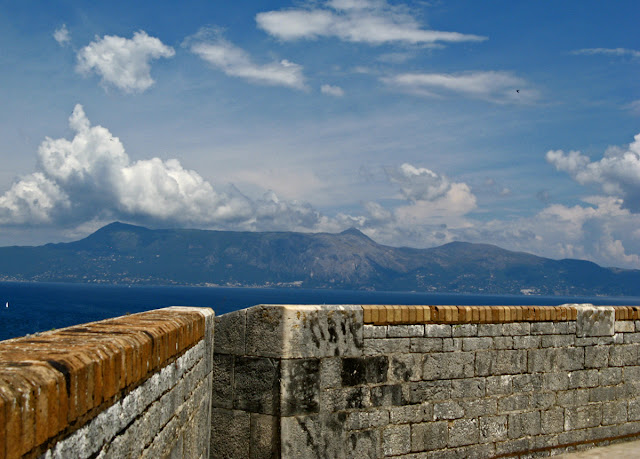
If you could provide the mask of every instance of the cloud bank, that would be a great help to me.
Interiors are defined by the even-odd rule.
[[[148,36],[144,31],[135,32],[132,39],[107,35],[92,42],[77,53],[77,72],[87,75],[94,72],[101,77],[102,84],[106,86],[111,85],[128,93],[143,92],[155,83],[150,74],[150,60],[162,58],[172,58],[175,54],[174,49],[165,45],[157,38]]]
[[[293,8],[284,10],[264,12],[256,15],[257,26],[280,40],[315,39],[321,37],[334,37],[346,42],[363,43],[374,45],[389,43],[414,44],[432,44],[438,42],[473,42],[486,40],[486,37],[469,34],[429,30],[422,28],[418,22],[404,7],[391,5],[383,0],[332,0],[325,3],[323,7]]]

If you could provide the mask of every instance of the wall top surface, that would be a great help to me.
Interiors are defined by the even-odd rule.
[[[0,457],[19,457],[81,422],[148,378],[152,373],[170,362],[205,337],[205,319],[213,314],[212,309],[200,308],[172,307],[81,325],[0,342]]]

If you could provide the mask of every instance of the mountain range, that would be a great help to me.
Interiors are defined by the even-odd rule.
[[[588,261],[570,259],[554,260],[526,253],[509,251],[493,245],[461,242],[454,242],[433,248],[421,249],[385,246],[377,243],[356,229],[350,229],[341,233],[245,232],[180,229],[152,229],[115,222],[78,241],[33,247],[13,246],[0,248],[0,281],[89,282],[93,283],[269,287],[289,287],[508,294],[581,295],[640,295],[640,270],[606,268]]]

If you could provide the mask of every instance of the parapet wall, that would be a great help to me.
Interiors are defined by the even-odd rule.
[[[640,435],[640,308],[569,305],[557,307],[355,306],[288,306],[262,305],[217,317],[213,374],[212,457],[361,458],[399,457],[406,458],[542,456]]]
[[[213,342],[213,311],[209,309],[172,307],[0,342],[0,458],[36,457],[53,458],[77,458],[168,457],[209,458],[211,381]]]

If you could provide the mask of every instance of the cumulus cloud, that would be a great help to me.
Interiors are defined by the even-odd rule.
[[[574,51],[573,50],[573,54],[590,55],[598,55],[621,56],[630,56],[634,58],[640,58],[640,51],[631,49],[623,48],[587,48]]]
[[[38,150],[38,171],[19,180],[0,198],[0,225],[32,225],[36,224],[96,226],[90,223],[119,219],[133,222],[232,229],[257,230],[277,229],[306,230],[328,227],[331,222],[307,204],[294,201],[281,201],[274,192],[268,192],[262,199],[251,200],[232,186],[226,191],[218,190],[195,171],[186,169],[175,159],[163,160],[159,158],[131,161],[120,140],[102,126],[92,126],[81,105],[76,105],[68,123],[74,133],[72,140],[45,138]]]
[[[264,12],[256,15],[256,21],[259,27],[268,33],[282,40],[313,39],[321,37],[336,37],[343,41],[376,45],[387,43],[420,44],[425,45],[441,42],[465,42],[484,41],[486,37],[468,34],[423,29],[420,23],[404,7],[391,5],[383,0],[332,0],[325,3],[324,7],[294,8],[284,10]]]
[[[112,85],[128,93],[143,92],[155,83],[150,74],[150,60],[162,58],[172,58],[175,54],[174,49],[165,45],[157,38],[149,36],[143,31],[135,32],[131,39],[107,35],[92,42],[77,53],[77,71],[83,74],[95,73],[100,76],[104,85]]]
[[[208,63],[230,76],[242,78],[255,83],[274,86],[283,86],[298,89],[306,89],[302,66],[286,60],[282,60],[261,65],[254,63],[248,54],[240,48],[223,39],[219,33],[203,30],[188,40],[190,50]]]
[[[498,103],[529,103],[538,98],[538,92],[532,88],[524,79],[517,77],[508,72],[492,71],[484,71],[480,72],[469,72],[453,74],[429,73],[407,73],[381,78],[384,83],[399,90],[426,97],[438,97],[453,93],[457,93],[470,97]]]
[[[547,152],[546,157],[547,161],[555,166],[557,170],[567,172],[574,180],[583,185],[598,185],[607,194],[622,198],[624,207],[635,213],[640,213],[640,133],[634,137],[634,141],[625,148],[611,147],[606,150],[603,158],[597,161],[593,161],[578,151],[571,151],[567,153],[561,150],[552,150]]]
[[[53,32],[53,37],[59,45],[64,46],[70,43],[71,39],[70,34],[65,24],[64,24]]]
[[[336,97],[341,97],[344,95],[344,91],[341,87],[329,85],[330,84],[325,84],[321,86],[321,91],[323,94],[330,95]]]

